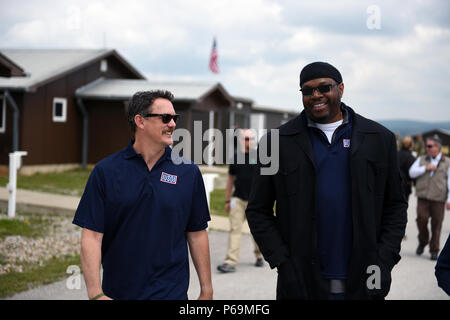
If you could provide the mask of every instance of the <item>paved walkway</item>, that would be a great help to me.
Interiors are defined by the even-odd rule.
[[[253,266],[255,259],[253,253],[252,241],[247,229],[242,239],[241,258],[237,266],[237,272],[230,274],[222,274],[216,270],[217,265],[222,263],[226,252],[228,237],[228,219],[224,217],[212,216],[212,220],[209,226],[209,234],[211,251],[212,279],[215,292],[215,299],[233,300],[266,299],[270,300],[275,298],[276,276],[276,271],[270,269],[267,263],[261,269]],[[438,287],[434,275],[435,262],[430,260],[428,250],[421,256],[416,256],[415,251],[417,244],[417,231],[415,220],[416,198],[411,195],[408,213],[407,237],[402,244],[402,259],[393,271],[391,291],[386,299],[417,300],[429,299],[434,300],[450,300],[448,296]],[[19,190],[17,194],[17,204],[19,208],[27,207],[37,209],[40,205],[42,210],[52,210],[72,215],[79,201],[76,197],[51,195],[44,193],[37,193],[23,190]],[[47,285],[14,295],[10,299],[20,300],[25,299],[87,299],[84,283],[81,277],[80,289],[68,289],[67,282],[72,283],[69,274],[67,279],[53,284]],[[190,299],[194,299],[198,296],[199,290],[198,279],[191,261],[191,283],[188,294]],[[441,240],[442,247],[450,232],[450,218],[447,210],[443,226]],[[0,188],[0,202],[4,205],[8,195],[5,188]]]

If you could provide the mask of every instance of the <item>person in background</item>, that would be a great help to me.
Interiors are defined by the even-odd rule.
[[[398,153],[398,159],[399,163],[400,173],[404,182],[403,189],[406,200],[409,201],[409,197],[412,191],[412,181],[409,175],[409,169],[416,159],[412,154],[413,144],[413,139],[409,136],[405,136],[401,141],[401,147]]]
[[[230,228],[227,253],[223,264],[220,265],[216,268],[223,273],[235,272],[237,263],[239,259],[240,248],[242,231],[242,227],[246,219],[245,210],[247,206],[253,175],[253,171],[256,165],[256,159],[250,151],[255,148],[255,138],[253,132],[247,129],[240,129],[238,134],[239,140],[233,163],[229,167],[229,173],[226,186],[226,197],[225,210],[229,214],[230,224]],[[256,243],[254,241],[254,251],[256,258],[255,266],[259,267],[263,266],[263,257]],[[243,157],[244,163],[239,163],[239,159],[238,152],[243,153]]]
[[[413,139],[409,136],[405,136],[400,143],[400,149],[398,153],[398,157],[400,172],[403,182],[403,192],[406,200],[409,204],[409,197],[412,191],[413,180],[409,177],[409,169],[416,159],[412,153],[413,145]],[[402,239],[405,240],[407,239],[406,233]]]
[[[399,133],[395,133],[396,142],[397,146],[398,151],[399,150],[401,149],[401,145],[402,143],[400,138],[400,134]]]
[[[430,260],[437,260],[440,247],[440,238],[445,209],[450,210],[450,159],[442,154],[441,149],[442,144],[438,135],[426,138],[426,155],[421,156],[414,162],[409,171],[409,174],[412,179],[416,179],[415,189],[418,200],[417,205],[417,215],[418,239],[419,243],[415,254],[420,255],[424,252],[424,248],[429,244]],[[431,218],[431,239],[429,234],[428,223]]]
[[[426,152],[422,134],[418,134],[416,137],[416,141],[414,143],[414,150],[416,153],[416,155],[414,155],[418,158],[420,156],[424,155]]]

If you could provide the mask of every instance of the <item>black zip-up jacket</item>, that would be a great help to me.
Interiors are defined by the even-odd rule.
[[[279,171],[272,175],[261,175],[259,169],[263,166],[260,162],[256,169],[246,213],[251,232],[262,253],[272,268],[278,268],[277,299],[328,299],[329,291],[329,282],[322,278],[317,255],[317,229],[315,211],[315,164],[312,146],[304,119],[305,111],[279,128]],[[384,127],[355,113],[348,107],[352,116],[353,126],[350,159],[353,239],[346,280],[346,299],[383,299],[389,291],[391,282],[391,270],[400,259],[400,247],[407,221],[407,204],[402,192],[395,137],[393,133]],[[276,200],[276,215],[272,212]],[[267,140],[270,149],[270,132]]]

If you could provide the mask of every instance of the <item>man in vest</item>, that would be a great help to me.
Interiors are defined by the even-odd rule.
[[[445,211],[445,207],[450,211],[450,159],[441,153],[441,139],[436,135],[426,139],[426,155],[421,156],[414,162],[409,171],[410,177],[416,180],[416,194],[418,198],[417,209],[417,224],[419,232],[418,238],[419,244],[416,252],[417,256],[422,254],[426,245],[429,244],[429,248],[431,256],[431,260],[437,260],[439,251],[439,246],[441,230]],[[427,224],[431,216],[431,238],[430,240]]]

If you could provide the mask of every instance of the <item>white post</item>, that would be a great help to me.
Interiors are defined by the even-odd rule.
[[[210,194],[214,189],[214,179],[219,175],[217,174],[205,173],[207,174],[203,174],[204,183],[205,187],[206,194],[208,206],[210,209]]]
[[[23,151],[17,151],[9,154],[9,182],[7,186],[7,189],[9,193],[8,206],[8,217],[12,218],[15,217],[16,203],[17,176],[17,172],[21,165],[21,157],[27,155],[27,152]]]

